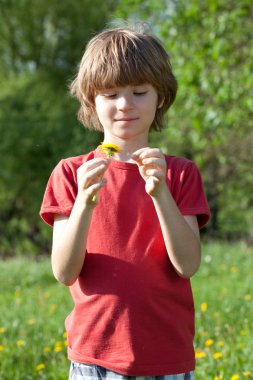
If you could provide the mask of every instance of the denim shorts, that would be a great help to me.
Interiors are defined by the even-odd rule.
[[[155,376],[128,376],[118,373],[97,365],[89,364],[77,363],[72,361],[70,367],[69,380],[194,380],[194,372],[188,372],[180,374],[171,375]]]

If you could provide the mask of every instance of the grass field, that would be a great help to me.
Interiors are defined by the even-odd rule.
[[[72,308],[72,302],[67,288],[56,283],[51,273],[49,258],[36,262],[31,259],[16,259],[0,262],[0,380],[35,380],[39,379],[54,380],[67,380],[69,363],[66,357],[66,338],[63,321]],[[242,243],[235,244],[213,243],[203,245],[203,259],[201,269],[192,281],[196,311],[196,355],[197,361],[196,380],[238,380],[253,378],[253,284],[252,280],[253,256],[253,250]]]

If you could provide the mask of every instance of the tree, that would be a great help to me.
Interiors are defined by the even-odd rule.
[[[157,2],[153,9],[154,1],[127,1],[125,8],[120,8],[118,15],[134,19],[139,8],[139,18],[149,22],[164,43],[171,57],[173,67],[179,83],[178,97],[175,104],[169,112],[168,128],[159,136],[153,135],[153,142],[160,144],[165,152],[183,155],[196,161],[202,172],[212,213],[212,219],[209,225],[209,233],[219,236],[238,236],[252,233],[252,192],[253,178],[252,169],[253,133],[253,78],[251,74],[253,67],[253,48],[250,42],[253,24],[253,3],[249,0],[236,1],[210,0],[204,2],[197,0],[183,1]],[[131,11],[126,7],[131,3]]]
[[[47,250],[49,230],[40,220],[38,213],[47,180],[54,166],[61,158],[72,155],[77,155],[94,148],[102,137],[98,134],[92,134],[78,123],[76,117],[78,105],[68,94],[68,83],[73,77],[87,41],[94,32],[103,28],[115,6],[117,1],[101,2],[97,0],[64,0],[60,2],[53,0],[17,0],[7,1],[1,0],[0,5],[0,49],[2,57],[0,64],[1,91],[0,96],[0,132],[1,136],[0,151],[2,166],[0,176],[0,217],[0,255]]]

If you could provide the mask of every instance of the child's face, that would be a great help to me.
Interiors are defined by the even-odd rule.
[[[124,139],[133,139],[142,136],[147,139],[148,133],[155,116],[158,105],[158,94],[154,87],[150,84],[144,84],[140,85],[130,85],[123,87],[115,87],[99,91],[95,97],[95,104],[97,115],[104,129],[105,136],[112,141],[114,137]]]

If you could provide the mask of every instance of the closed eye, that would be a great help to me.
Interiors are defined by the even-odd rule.
[[[134,95],[139,96],[144,95],[148,92],[146,91],[144,92],[134,92]]]
[[[103,94],[101,95],[107,98],[114,98],[118,95],[115,93],[111,93],[113,94],[107,93],[109,94]]]

